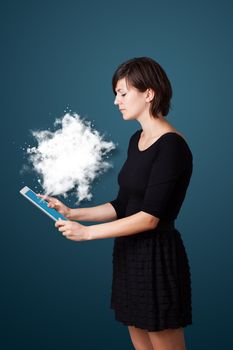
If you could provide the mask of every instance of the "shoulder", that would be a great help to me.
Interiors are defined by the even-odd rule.
[[[189,147],[187,142],[184,137],[179,134],[175,132],[170,132],[161,136],[157,146],[157,153],[156,157],[160,162],[169,164],[176,167],[181,168],[192,167],[193,158],[192,153]]]
[[[172,150],[183,150],[188,152],[191,153],[188,143],[184,137],[180,134],[176,132],[168,132],[161,136],[158,143],[159,143],[160,148],[164,148]]]

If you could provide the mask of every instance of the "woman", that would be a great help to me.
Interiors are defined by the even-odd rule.
[[[119,190],[116,200],[91,208],[70,209],[55,198],[39,195],[47,200],[49,206],[55,208],[70,220],[66,221],[57,221],[55,225],[66,238],[77,241],[114,237],[113,264],[113,273],[111,306],[115,311],[116,319],[127,325],[133,345],[138,350],[185,350],[185,343],[183,327],[192,324],[191,283],[189,263],[180,233],[174,226],[174,222],[177,217],[186,194],[192,172],[192,154],[184,138],[165,118],[169,111],[172,89],[166,74],[160,65],[150,58],[142,57],[129,60],[118,67],[112,78],[113,90],[116,96],[115,101],[125,120],[137,120],[142,127],[130,137],[126,160],[118,176]],[[97,225],[85,226],[71,220],[86,221],[107,221]]]

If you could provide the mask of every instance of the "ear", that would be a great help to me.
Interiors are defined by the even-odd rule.
[[[155,95],[154,89],[153,91],[151,88],[148,88],[145,93],[146,93],[146,102],[151,102],[153,99]]]

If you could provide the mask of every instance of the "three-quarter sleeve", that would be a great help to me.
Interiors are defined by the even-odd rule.
[[[181,138],[173,137],[175,135],[171,135],[160,142],[156,157],[153,163],[150,174],[146,189],[141,208],[141,210],[156,217],[161,218],[168,208],[174,190],[178,182],[181,178],[183,172],[189,159],[189,157],[185,142]]]

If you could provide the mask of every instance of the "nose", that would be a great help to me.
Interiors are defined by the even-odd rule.
[[[119,96],[116,95],[114,102],[114,105],[118,105],[119,103]]]
[[[114,105],[117,105],[118,101],[117,103],[117,95],[114,100]]]

